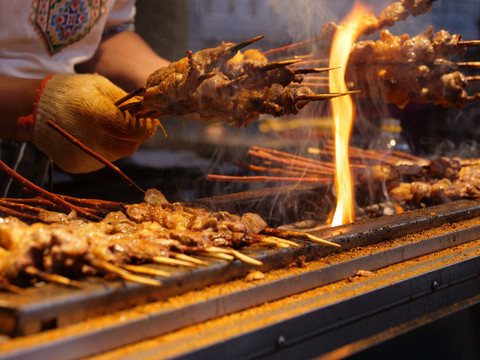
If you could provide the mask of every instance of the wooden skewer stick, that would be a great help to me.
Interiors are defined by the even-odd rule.
[[[149,114],[152,111],[144,108],[141,101],[137,101],[133,102],[125,103],[119,106],[120,111],[127,111],[132,115],[138,118],[143,118],[150,117]],[[166,115],[165,113],[164,116]]]
[[[285,60],[273,62],[270,62],[266,64],[259,69],[261,71],[268,71],[283,67],[285,67],[289,65],[292,65],[301,61],[303,60],[299,59],[291,59],[289,60]]]
[[[0,199],[0,205],[6,207],[16,210],[20,210],[22,213],[29,212],[37,214],[44,210],[43,209],[29,205],[17,202],[10,202],[4,199]]]
[[[352,155],[356,155],[361,158],[365,157],[369,157],[373,159],[385,160],[393,165],[394,165],[402,158],[414,161],[420,164],[424,163],[425,159],[408,153],[396,150],[382,150],[362,149],[354,146],[350,146],[349,150]],[[333,152],[333,144],[327,145],[329,148],[330,146]]]
[[[278,242],[294,247],[299,247],[301,246],[297,243],[293,241],[286,239],[274,237]]]
[[[480,68],[480,62],[477,62],[474,61],[470,62],[457,62],[456,65],[460,67],[475,68]]]
[[[3,198],[4,201],[7,201],[13,203],[19,203],[27,205],[36,206],[49,206],[53,205],[53,203],[43,198],[39,197],[36,197],[32,198],[24,198],[26,199],[20,198]]]
[[[322,100],[326,100],[341,96],[358,93],[360,92],[359,90],[355,90],[353,91],[349,91],[342,93],[330,93],[324,94],[304,95],[298,95],[296,98],[297,101],[307,100],[311,101]]]
[[[327,88],[329,85],[328,81],[322,82],[315,82],[305,81],[307,82],[297,83],[292,83],[288,85],[291,87],[301,87],[320,88]]]
[[[261,35],[245,41],[235,45],[225,50],[225,51],[216,62],[215,67],[219,67],[224,63],[233,57],[237,52],[243,48],[248,46],[253,43],[263,38],[265,36]],[[186,55],[190,57],[190,61],[193,61],[188,51]]]
[[[278,241],[278,238],[269,235],[255,234],[249,234],[249,236],[257,240],[260,244],[264,244],[273,245],[280,248],[288,248],[292,245]]]
[[[165,277],[170,277],[171,273],[158,269],[152,268],[152,267],[129,264],[127,264],[122,266],[122,267],[128,271],[146,275]]]
[[[327,68],[306,68],[294,69],[294,72],[298,74],[302,74],[319,73],[330,71],[336,69],[340,68],[338,67],[329,67]]]
[[[259,239],[260,243],[263,244],[273,245],[280,248],[289,248],[290,246],[291,245],[284,244],[274,240],[269,239],[268,236],[266,236]]]
[[[21,218],[28,221],[40,221],[42,214],[45,215],[52,212],[52,211],[42,208],[36,207],[23,203],[19,201],[13,202],[8,201],[4,199],[0,199],[0,208],[1,212],[14,216]],[[43,204],[47,207],[56,211],[60,211],[65,210],[57,205],[49,201],[48,201]],[[97,209],[89,208],[85,210],[92,214],[97,215],[105,215],[105,211]],[[61,194],[56,196],[58,196],[62,198]]]
[[[210,256],[211,257],[229,261],[231,261],[235,259],[236,258],[232,255],[220,252],[218,252],[209,248],[206,248],[206,249],[200,252],[206,256]]]
[[[240,43],[227,50],[229,52],[233,54],[236,54],[238,50],[240,50],[245,47],[246,47],[255,42],[258,41],[264,37],[264,35],[259,35],[261,36],[258,36]]]
[[[234,160],[233,163],[238,166],[245,169],[260,172],[266,172],[272,174],[278,174],[284,176],[293,176],[297,177],[308,176],[312,176],[312,174],[319,175],[330,175],[331,173],[325,171],[321,171],[309,169],[308,170],[292,166],[287,167],[289,168],[260,166],[251,164],[249,164]]]
[[[230,249],[232,254],[233,255],[238,259],[246,263],[253,265],[259,266],[263,264],[262,262],[258,260],[248,256],[234,249]]]
[[[306,236],[310,241],[321,244],[336,247],[341,247],[341,245],[318,237],[307,233]]]
[[[273,154],[278,156],[296,160],[301,160],[302,162],[298,165],[302,165],[305,163],[310,163],[314,165],[318,165],[324,168],[334,170],[334,164],[330,162],[323,162],[312,158],[306,157],[301,156],[283,151],[257,146],[255,145],[250,148],[256,151],[261,151]],[[255,154],[251,154],[249,151],[249,154],[253,155]]]
[[[22,211],[18,211],[13,209],[12,208],[0,205],[0,213],[4,214],[5,215],[13,216],[23,220],[33,222],[38,221],[38,216],[28,214]]]
[[[287,51],[296,49],[296,48],[311,44],[315,42],[317,38],[312,38],[314,39],[311,39],[296,43],[273,49],[268,50],[264,52],[263,53],[264,56],[274,55],[275,54],[285,52]]]
[[[82,288],[83,284],[77,281],[68,278],[61,275],[46,272],[38,269],[32,266],[27,266],[24,271],[28,274],[37,277],[40,279],[45,281],[59,284],[73,287],[78,288]]]
[[[260,261],[250,257],[236,250],[232,249],[225,249],[218,247],[214,246],[210,246],[209,248],[208,246],[209,251],[233,255],[233,256],[242,261],[253,265],[261,265],[264,264]]]
[[[475,81],[480,81],[480,76],[467,76],[466,79],[468,82]]]
[[[257,234],[257,235],[261,242],[263,242],[286,248],[287,247],[301,247],[298,243],[285,239],[268,235]]]
[[[231,253],[230,249],[227,249],[215,246],[210,246],[204,250],[210,252],[214,253],[218,253],[229,254],[231,255]]]
[[[77,214],[96,221],[102,220],[103,219],[91,213],[64,200],[60,197],[55,194],[45,190],[26,179],[9,167],[2,161],[0,159],[0,169],[7,174],[10,178],[34,193],[62,207],[62,208],[70,211],[73,210],[77,212]]]
[[[59,126],[50,120],[47,120],[47,124],[62,135],[73,144],[92,157],[100,162],[104,165],[111,170],[123,180],[125,181],[131,186],[143,194],[146,192],[141,188],[131,179],[125,174],[116,166],[108,160],[89,148],[84,144],[64,130]]]
[[[306,238],[311,241],[314,242],[330,246],[337,247],[341,247],[341,245],[315,236],[305,232],[288,230],[276,229],[267,227],[264,230],[265,233],[274,235],[278,237],[293,238],[301,238],[305,239]]]
[[[480,40],[463,40],[458,42],[458,45],[471,46],[480,46]]]
[[[315,58],[316,56],[316,54],[312,53],[311,54],[297,55],[293,55],[293,58],[300,59],[306,59]]]
[[[120,211],[124,210],[124,204],[120,202],[109,201],[105,200],[93,199],[78,198],[64,195],[56,194],[61,198],[75,205],[95,209],[113,211]],[[43,198],[39,197],[32,198],[3,198],[3,200],[12,203],[16,203],[25,205],[45,207],[52,207],[57,206],[53,203]]]
[[[172,255],[174,259],[190,262],[194,264],[205,266],[209,264],[206,262],[191,256],[185,254],[179,253],[175,253],[171,252],[170,255]]]
[[[102,270],[116,275],[125,280],[140,283],[146,285],[157,286],[161,286],[162,282],[159,280],[137,275],[134,274],[118,266],[97,258],[91,258],[89,260],[90,264],[94,267]]]
[[[299,156],[280,151],[278,150],[262,148],[257,146],[253,146],[248,152],[248,154],[254,157],[271,161],[290,166],[295,166],[322,171],[333,173],[334,169],[334,164],[327,162],[319,161],[315,159]]]
[[[196,265],[191,262],[162,256],[156,256],[152,258],[152,262],[159,264],[173,266],[175,266],[196,267]]]
[[[331,183],[333,179],[329,178],[303,177],[287,177],[265,176],[231,176],[223,175],[207,174],[207,180],[212,181],[240,182],[246,183],[249,182],[282,182],[305,183]]]
[[[166,116],[165,114],[161,114],[155,110],[151,110],[143,109],[143,110],[136,112],[133,114],[136,118],[141,119],[157,119],[160,117]],[[164,129],[164,128],[159,124],[162,128],[163,131]]]
[[[120,106],[121,104],[139,94],[144,91],[145,91],[145,87],[141,87],[127,94],[123,97],[118,100],[114,103],[116,106]]]
[[[124,203],[105,200],[96,199],[92,199],[78,198],[65,195],[57,195],[67,201],[73,204],[84,207],[89,207],[94,209],[98,209],[112,211],[120,211],[124,210]]]
[[[375,150],[363,149],[353,146],[349,146],[349,155],[351,159],[373,160],[382,162],[394,165],[399,161],[403,159],[411,160],[418,164],[423,164],[426,160],[420,157],[411,154],[396,150]],[[325,149],[321,149],[310,147],[308,148],[308,152],[312,154],[333,155],[334,151],[333,144],[326,144]]]

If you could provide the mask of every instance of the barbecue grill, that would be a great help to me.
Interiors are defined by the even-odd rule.
[[[317,227],[307,232],[342,245],[340,249],[295,239],[300,246],[283,249],[249,246],[241,250],[249,256],[262,261],[262,266],[254,266],[238,261],[210,260],[209,265],[189,269],[168,267],[173,276],[162,280],[162,287],[96,278],[82,280],[83,286],[79,290],[42,282],[20,294],[1,292],[0,304],[0,359],[63,359],[202,358],[271,358],[292,359],[317,357],[321,359],[392,357],[392,348],[399,358],[407,356],[406,347],[413,348],[419,356],[459,356],[472,359],[480,356],[480,348],[475,342],[479,335],[480,269],[480,200],[460,200],[388,216],[364,217],[351,224],[334,227]],[[300,226],[297,220],[303,220],[303,225],[325,223],[334,203],[330,185],[304,184],[257,189],[241,184],[229,185],[230,195],[206,182],[203,173],[214,166],[207,160],[199,166],[195,157],[193,166],[171,169],[135,164],[126,159],[120,167],[144,188],[155,187],[163,190],[171,201],[190,200],[213,209],[237,213],[254,212],[259,214],[272,226]],[[138,195],[104,171],[57,184],[57,191],[75,196],[139,202]],[[231,145],[226,151],[229,162],[233,153],[249,147],[248,141],[259,141],[248,133],[240,144]],[[455,334],[458,324],[471,327],[461,340]],[[362,213],[372,213],[371,208],[382,209],[384,204],[369,204]],[[181,178],[197,178],[194,187]],[[217,145],[208,143],[206,153]],[[109,190],[98,186],[102,182],[108,184]],[[443,345],[434,342],[440,338]]]
[[[396,215],[364,220],[348,225],[315,231],[314,235],[323,236],[342,245],[341,251],[298,240],[301,247],[278,250],[245,249],[245,253],[262,261],[263,265],[255,269],[241,262],[228,263],[220,260],[209,266],[190,270],[177,269],[159,288],[136,284],[95,280],[87,281],[84,288],[74,290],[50,284],[29,290],[24,294],[4,294],[1,306],[2,332],[15,337],[3,344],[2,359],[80,358],[111,351],[109,358],[149,357],[151,353],[161,357],[203,358],[218,357],[253,358],[270,357],[287,358],[352,355],[450,314],[475,305],[480,298],[479,291],[480,244],[478,238],[480,227],[480,202],[464,200]],[[237,206],[252,206],[252,193],[237,194]],[[222,196],[208,199],[209,204],[221,207]],[[229,204],[235,203],[227,196]]]

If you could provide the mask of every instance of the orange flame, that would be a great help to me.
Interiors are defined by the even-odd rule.
[[[335,183],[337,194],[337,204],[332,224],[334,226],[353,222],[355,218],[353,182],[350,167],[348,151],[349,140],[354,118],[354,108],[352,99],[350,95],[347,95],[331,99],[335,150],[335,162],[336,166],[335,179]],[[330,67],[338,67],[340,68],[329,72],[329,88],[332,93],[344,92],[348,91],[345,81],[345,72],[351,48],[355,41],[361,33],[365,25],[362,22],[362,15],[367,12],[367,8],[361,3],[355,3],[354,7],[350,13],[338,28],[333,39],[330,58]]]

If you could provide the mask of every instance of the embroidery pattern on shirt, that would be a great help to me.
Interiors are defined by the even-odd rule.
[[[33,10],[31,18],[32,24],[43,39],[48,51],[52,55],[60,51],[67,46],[78,41],[87,35],[93,27],[106,12],[106,0],[33,0]]]

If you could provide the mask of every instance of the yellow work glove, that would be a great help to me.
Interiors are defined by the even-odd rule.
[[[46,123],[49,119],[91,149],[111,161],[131,155],[136,151],[140,143],[150,138],[155,132],[159,121],[150,119],[138,119],[126,112],[121,111],[113,104],[127,93],[102,76],[95,74],[75,74],[73,75],[54,75],[45,79],[39,89],[33,115],[32,134],[34,144],[57,164],[63,170],[72,173],[81,173],[90,172],[103,167],[101,163],[91,157],[66,139]]]

